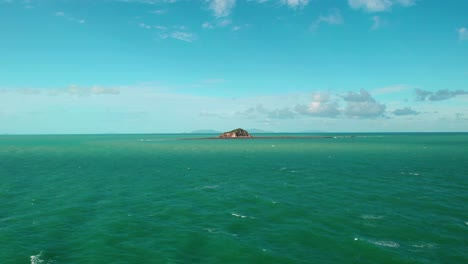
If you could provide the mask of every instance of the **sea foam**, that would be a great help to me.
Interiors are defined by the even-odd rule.
[[[42,263],[45,261],[39,258],[43,256],[42,255],[43,252],[38,253],[40,254],[30,256],[31,264],[37,264]]]

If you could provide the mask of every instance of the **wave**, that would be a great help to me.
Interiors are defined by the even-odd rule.
[[[35,264],[44,263],[44,260],[41,259],[43,253],[42,250],[39,254],[30,256],[31,264]]]
[[[253,217],[247,216],[235,213],[231,213],[231,215],[237,217],[241,218],[245,218],[256,219]]]
[[[381,219],[385,216],[375,215],[361,215],[360,218],[367,220],[376,220]]]
[[[397,243],[392,241],[369,241],[370,243],[381,246],[387,247],[396,248],[400,247],[400,244]]]

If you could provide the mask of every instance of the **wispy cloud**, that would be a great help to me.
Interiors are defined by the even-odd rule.
[[[178,31],[177,31],[170,33],[169,37],[176,39],[187,42],[193,42],[195,39],[196,41],[196,35],[192,33],[188,32]]]
[[[180,0],[115,0],[116,2],[133,3],[147,4],[152,5],[160,4],[165,3],[175,3],[179,1]]]
[[[207,21],[201,24],[201,27],[204,29],[227,28],[229,28],[233,31],[238,31],[249,27],[251,25],[249,24],[233,24],[233,23],[231,19],[223,18],[225,19],[216,19],[215,21],[209,22]]]
[[[193,33],[188,31],[188,27],[183,25],[164,26],[160,25],[150,25],[143,22],[142,22],[137,25],[140,27],[149,30],[155,30],[157,33],[157,37],[160,39],[166,39],[171,38],[187,42],[192,42],[196,40],[197,39],[197,35]]]
[[[463,41],[468,40],[468,29],[464,27],[460,27],[462,28],[457,29],[458,37],[460,41]]]
[[[305,7],[309,2],[309,0],[281,0],[282,3],[289,6],[291,8],[298,8]]]
[[[259,104],[254,107],[251,107],[245,110],[233,113],[236,116],[249,119],[254,119],[266,117],[272,119],[292,119],[298,116],[298,113],[294,111],[288,107],[272,109],[268,109],[261,104]]]
[[[381,27],[382,22],[381,17],[377,16],[373,16],[372,19],[373,23],[371,27],[371,30],[375,30]]]
[[[217,18],[229,16],[236,3],[236,0],[206,0],[207,3],[208,1],[208,7],[214,14]]]
[[[392,7],[396,5],[407,7],[415,5],[416,1],[417,0],[348,0],[348,3],[351,8],[356,9],[362,9],[368,12],[382,12],[391,10]]]
[[[416,100],[421,101],[439,101],[446,100],[462,95],[467,95],[468,91],[462,90],[452,90],[444,89],[438,90],[434,92],[421,89],[415,89],[416,99]]]
[[[148,25],[142,22],[143,23],[139,23],[139,26],[142,28],[148,29],[152,29],[154,27],[149,25]]]
[[[228,26],[232,24],[232,20],[228,19],[220,19],[222,20],[218,20],[217,25],[220,27],[224,27]]]
[[[167,13],[167,10],[165,9],[158,9],[150,11],[150,13],[157,15],[161,15]]]
[[[323,23],[331,25],[339,25],[344,23],[344,20],[339,10],[337,9],[331,9],[327,15],[321,15],[312,23],[311,28],[313,30],[317,30],[320,26]]]
[[[70,85],[70,86],[62,88],[35,89],[27,88],[5,89],[0,90],[0,92],[7,93],[19,93],[25,95],[40,95],[38,94],[54,96],[61,95],[84,96],[97,95],[117,95],[120,93],[120,89],[117,87],[104,87],[96,85],[90,87],[86,87],[74,85]]]
[[[205,23],[202,23],[201,27],[205,29],[213,29],[214,27],[212,23],[208,22],[203,22]]]
[[[65,12],[59,11],[54,14],[54,15],[58,17],[62,17],[69,21],[74,22],[81,24],[85,23],[85,20],[83,19],[77,18],[73,16],[63,13]]]

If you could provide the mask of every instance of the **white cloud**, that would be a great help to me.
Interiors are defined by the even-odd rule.
[[[215,27],[209,22],[205,22],[202,24],[202,28],[207,29],[212,29]]]
[[[211,9],[214,13],[215,17],[219,17],[217,18],[229,16],[236,3],[236,0],[205,0],[207,1],[209,5],[209,9]]]
[[[421,89],[415,89],[416,99],[416,100],[421,101],[441,101],[450,99],[455,97],[460,96],[468,95],[468,90],[454,90],[442,89],[434,91],[429,91]]]
[[[83,19],[76,18],[72,16],[68,15],[61,11],[59,11],[54,14],[54,15],[58,17],[62,17],[69,21],[70,21],[82,24],[85,23],[85,20]]]
[[[158,9],[150,11],[150,13],[158,15],[160,15],[164,14],[168,11],[164,9]]]
[[[315,30],[319,28],[322,23],[333,25],[339,25],[344,23],[344,20],[339,10],[337,9],[331,9],[328,15],[321,15],[312,23],[311,28],[313,30]]]
[[[321,117],[337,117],[340,113],[338,102],[330,100],[330,95],[327,93],[319,93],[314,94],[312,100],[308,106],[304,105],[299,105],[301,104],[295,106],[295,110],[299,113],[305,115]]]
[[[420,113],[414,110],[410,107],[405,107],[403,108],[397,109],[391,112],[395,115],[398,116],[418,115]]]
[[[192,33],[180,31],[176,31],[171,33],[168,35],[172,38],[187,42],[193,42],[195,39],[196,41],[196,35]]]
[[[281,0],[282,3],[287,5],[292,8],[305,7],[309,2],[309,0]]]
[[[159,30],[167,30],[167,27],[159,25],[155,26],[152,27]]]
[[[388,116],[375,114],[382,110],[372,97],[364,92],[351,92],[343,96],[337,96],[329,93],[303,94],[277,94],[273,95],[237,97],[198,96],[181,92],[174,92],[171,87],[162,87],[153,82],[131,86],[103,87],[104,91],[98,87],[82,87],[74,86],[58,89],[0,89],[0,133],[110,133],[114,132],[127,133],[153,133],[186,132],[203,128],[207,128],[224,131],[234,125],[246,128],[258,128],[266,130],[296,132],[310,130],[358,132],[373,131],[466,131],[468,127],[466,122],[468,115],[466,104],[436,104],[419,102],[416,110],[410,105],[389,106]],[[347,115],[346,109],[338,108],[338,103],[358,103],[354,111],[355,115]],[[337,105],[327,107],[340,111],[337,115],[331,114],[327,115],[326,107],[322,107],[326,102]],[[222,79],[215,78],[206,82],[222,82]],[[365,106],[371,106],[369,110],[365,112]],[[446,121],[436,121],[444,117]],[[420,114],[415,118],[415,111]]]
[[[362,9],[368,12],[377,12],[390,11],[393,6],[398,5],[405,7],[407,7],[411,6],[415,4],[416,0],[348,0],[348,3],[351,8],[356,9]]]
[[[373,16],[372,19],[373,20],[373,24],[371,28],[371,30],[375,30],[381,27],[382,22],[380,17],[378,16]]]
[[[117,2],[133,3],[146,4],[152,5],[166,3],[175,3],[179,0],[114,0]]]
[[[139,23],[139,26],[146,29],[151,29],[152,27],[151,26],[146,24],[142,22],[143,23]]]
[[[196,40],[197,38],[196,34],[187,31],[189,27],[182,25],[174,25],[169,27],[167,26],[158,25],[154,26],[151,26],[142,22],[138,24],[140,28],[141,27],[149,30],[153,30],[153,29],[157,31],[157,35],[159,39],[164,39],[171,38],[187,42],[192,42]]]
[[[224,28],[230,27],[229,28],[233,31],[237,31],[250,27],[250,24],[246,24],[240,25],[239,24],[233,25],[233,23],[231,19],[216,19],[215,21],[211,22],[205,22],[201,24],[201,27],[204,29]]]
[[[415,5],[415,4],[417,0],[396,0],[395,2],[405,7],[407,7]]]
[[[464,41],[464,40],[468,40],[468,29],[464,27],[460,27],[462,28],[457,29],[459,40]]]
[[[377,102],[366,90],[362,89],[357,93],[353,92],[349,92],[342,97],[347,104],[343,112],[347,116],[351,117],[364,118],[380,117],[384,114],[386,106]]]
[[[232,21],[229,19],[223,19],[219,21],[218,21],[217,25],[221,27],[224,27],[232,24]]]

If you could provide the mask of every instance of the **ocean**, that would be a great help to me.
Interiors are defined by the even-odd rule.
[[[178,140],[182,138],[210,137],[210,135],[179,134],[165,135],[154,134],[132,135],[0,135],[0,263],[48,264],[53,263],[262,263],[468,263],[468,133],[395,133],[343,134],[325,134],[326,138],[275,138],[224,140]]]

